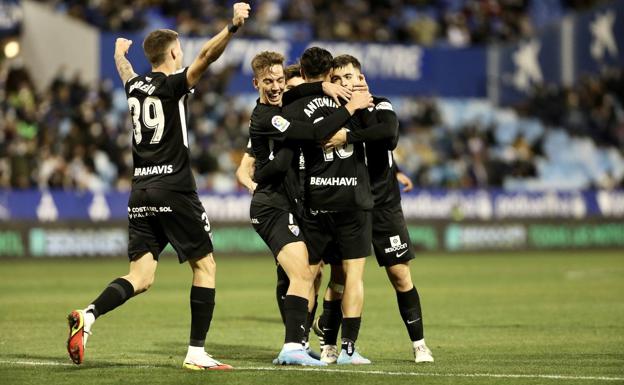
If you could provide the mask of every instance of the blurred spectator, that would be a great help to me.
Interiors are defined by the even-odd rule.
[[[329,0],[259,0],[253,2],[253,16],[239,34],[246,36],[271,38],[287,36],[291,39],[316,39],[354,41],[391,41],[429,45],[442,41],[458,47],[495,41],[509,41],[529,36],[534,29],[532,16],[541,27],[553,17],[562,17],[564,9],[583,9],[606,0],[580,0],[544,3],[526,0],[457,0],[453,1],[417,0],[385,0],[375,1],[351,0],[338,2]],[[58,10],[94,25],[101,29],[113,31],[137,31],[146,28],[164,27],[175,28],[182,34],[208,36],[215,34],[229,22],[232,1],[202,0],[138,0],[130,2],[107,0],[90,1],[84,0],[37,0],[49,4]]]
[[[624,69],[606,71],[602,77],[583,78],[574,88],[542,87],[535,89],[531,98],[515,110],[496,109],[482,101],[477,102],[423,98],[393,98],[400,121],[401,139],[395,153],[402,170],[413,177],[419,187],[472,188],[492,187],[519,188],[555,188],[624,187]],[[77,75],[70,77],[61,70],[47,89],[37,94],[27,71],[20,67],[9,68],[6,62],[0,64],[0,154],[0,188],[68,188],[98,191],[110,189],[129,190],[132,172],[131,129],[126,98],[122,90],[115,91],[109,81],[86,86]],[[234,172],[247,142],[248,124],[256,95],[223,96],[231,70],[226,70],[203,79],[196,87],[196,92],[189,102],[190,116],[189,142],[198,188],[226,193],[241,188],[235,183]],[[481,103],[476,116],[467,106],[471,103]],[[457,111],[449,113],[454,104],[459,106]]]

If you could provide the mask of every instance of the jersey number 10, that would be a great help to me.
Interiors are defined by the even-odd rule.
[[[322,147],[323,153],[324,161],[329,162],[334,161],[334,152],[339,158],[344,159],[348,158],[352,156],[354,151],[353,144],[347,144],[337,148],[328,148]],[[316,123],[324,119],[324,117],[320,117],[315,119],[313,123]],[[347,131],[350,131],[346,127],[342,127]]]
[[[142,140],[142,130],[141,119],[143,124],[147,129],[154,130],[154,133],[150,141],[151,144],[156,144],[161,141],[165,125],[163,108],[160,99],[153,96],[148,96],[143,102],[142,108],[139,99],[132,97],[128,99],[128,103],[133,126],[133,131],[136,144],[140,144]]]

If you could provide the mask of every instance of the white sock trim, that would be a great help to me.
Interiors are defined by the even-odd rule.
[[[282,350],[289,351],[293,350],[302,349],[303,345],[299,343],[285,343],[283,346]]]
[[[91,328],[95,321],[95,317],[93,313],[89,310],[93,309],[95,307],[93,305],[89,305],[84,311],[84,329],[86,332],[90,332]]]
[[[187,354],[190,355],[204,354],[205,352],[204,347],[190,346],[189,344]]]
[[[413,347],[416,348],[420,346],[425,346],[425,341],[424,339],[420,339],[422,340],[413,341]]]

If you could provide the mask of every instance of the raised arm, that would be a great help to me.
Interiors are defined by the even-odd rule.
[[[115,51],[114,56],[116,67],[118,71],[120,77],[124,85],[132,78],[138,75],[135,73],[131,64],[126,57],[127,52],[132,44],[132,41],[124,38],[117,38],[115,44]]]
[[[217,60],[221,55],[225,49],[232,35],[238,28],[244,24],[245,20],[249,17],[250,7],[248,3],[235,3],[233,6],[233,14],[232,25],[225,26],[222,30],[203,45],[199,53],[193,62],[189,67],[187,71],[187,84],[189,88],[193,88],[211,63]]]

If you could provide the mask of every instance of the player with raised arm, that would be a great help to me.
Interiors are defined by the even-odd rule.
[[[152,67],[151,72],[140,76],[134,73],[132,66],[125,56],[133,42],[121,38],[116,40],[115,61],[126,92],[133,128],[133,151],[134,171],[131,194],[128,205],[129,227],[128,255],[130,260],[130,273],[111,282],[95,300],[83,310],[72,311],[68,317],[69,324],[68,353],[74,364],[83,363],[85,345],[97,318],[118,307],[132,297],[148,290],[154,280],[159,255],[169,242],[176,251],[180,262],[188,262],[193,272],[192,286],[190,292],[191,321],[189,346],[183,364],[184,368],[196,370],[215,369],[232,369],[230,365],[219,362],[204,351],[205,340],[212,319],[215,302],[215,279],[216,267],[213,255],[210,223],[197,195],[195,182],[191,171],[187,131],[188,114],[186,108],[186,98],[211,63],[220,57],[232,36],[249,16],[250,5],[236,2],[233,6],[233,18],[231,23],[202,46],[198,55],[189,67],[182,68],[183,54],[177,32],[170,30],[154,30],[143,41],[143,50]]]
[[[297,202],[299,189],[297,170],[299,157],[295,157],[296,149],[290,148],[286,142],[293,140],[309,140],[319,142],[337,131],[358,110],[369,106],[369,96],[360,93],[322,122],[314,123],[283,118],[280,108],[284,86],[283,56],[279,53],[266,51],[255,56],[252,62],[254,87],[259,91],[259,101],[252,114],[250,125],[250,139],[255,161],[254,179],[258,182],[251,203],[250,214],[253,227],[269,247],[289,278],[289,285],[283,304],[283,314],[286,331],[284,345],[274,363],[290,365],[327,365],[309,356],[302,344],[314,293],[313,284],[317,268],[310,267],[304,234],[299,227]],[[307,95],[323,95],[322,83],[289,91],[289,98]]]
[[[336,133],[326,144],[327,148],[339,148],[348,144],[366,142],[367,163],[375,206],[372,211],[373,225],[373,245],[378,264],[386,269],[387,275],[395,290],[399,311],[411,340],[416,363],[433,362],[432,352],[425,344],[421,306],[419,295],[412,281],[409,262],[414,256],[407,228],[400,203],[401,198],[397,179],[411,190],[411,181],[403,175],[399,175],[392,152],[398,142],[398,119],[389,100],[381,97],[374,97],[375,108],[364,113],[365,129],[354,132],[343,130]],[[342,55],[334,58],[333,65],[332,82],[352,89],[365,82],[360,63],[356,58],[350,55]],[[325,298],[333,299],[327,307],[328,311],[316,320],[314,327],[315,331],[322,336],[325,343],[335,337],[331,335],[339,325],[335,303],[340,301],[340,294],[331,289],[331,284]],[[326,351],[331,350],[331,344],[322,349],[322,360],[327,356]],[[324,330],[330,331],[327,336]]]

